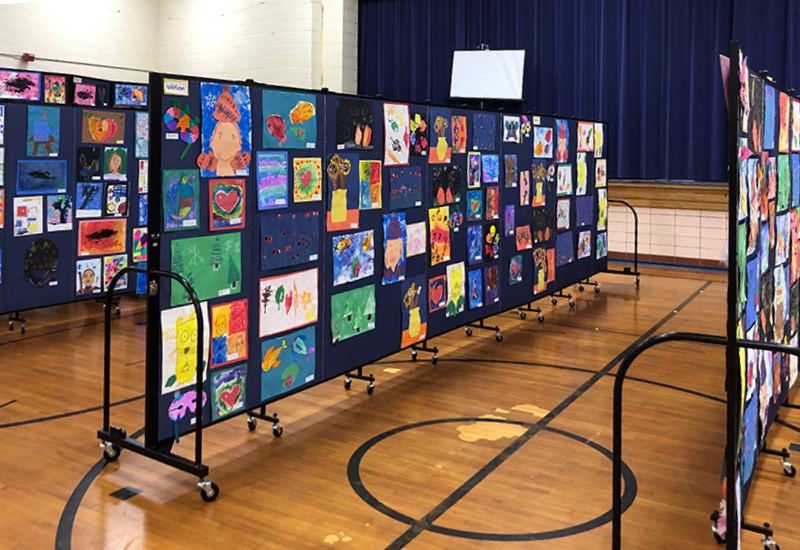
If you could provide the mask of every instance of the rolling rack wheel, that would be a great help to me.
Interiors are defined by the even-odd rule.
[[[789,462],[784,460],[780,462],[783,467],[783,471],[786,476],[791,478],[795,477],[797,472],[795,467]]]
[[[205,481],[201,479],[197,484],[200,489],[200,494],[203,501],[207,502],[211,502],[215,501],[218,497],[220,492],[219,487],[213,482],[209,481]]]
[[[350,377],[348,376],[346,376],[344,381],[343,384],[345,390],[349,390],[351,386],[352,381]]]
[[[502,342],[503,338],[502,334],[498,332],[498,333],[495,334],[495,338],[497,342]]]
[[[412,362],[415,362],[417,359],[417,354],[416,350],[413,350],[412,348],[411,357]]]
[[[20,326],[20,330],[21,334],[25,334],[26,330],[26,328],[25,324],[23,324]]]
[[[718,510],[714,510],[710,517],[710,518],[713,523],[711,528],[714,538],[718,544],[725,544],[726,540],[726,536],[724,534],[720,534],[717,529],[717,523],[720,517],[720,514]]]
[[[464,330],[467,337],[472,336],[473,332],[471,328],[467,326]]]
[[[764,550],[780,550],[780,547],[774,540],[767,536],[763,536],[761,542],[764,546]]]
[[[257,427],[257,419],[251,416],[247,416],[247,425],[249,430],[251,431],[255,431]]]
[[[600,290],[599,286],[595,286],[594,288],[594,292],[597,294],[601,293],[600,292]]]
[[[578,285],[578,290],[581,292],[585,291],[584,290],[584,286],[581,284]]]
[[[519,311],[519,316],[521,320],[525,320],[527,316],[525,312],[523,311]]]
[[[557,305],[557,300],[553,297],[551,297],[550,300],[552,305]]]
[[[432,357],[431,361],[433,365],[436,365],[438,361],[439,358],[438,355],[434,354]]]
[[[575,304],[574,300],[570,298],[568,302],[568,303],[571,309],[572,308],[576,305]]]
[[[369,395],[372,395],[374,392],[375,387],[374,383],[370,382],[367,386],[366,390]]]
[[[115,315],[118,317],[122,316],[121,315],[121,310],[119,306],[117,305],[115,308]]]
[[[283,427],[278,424],[274,424],[272,427],[273,436],[277,438],[278,437],[280,437],[283,433]]]
[[[538,321],[541,323],[545,321],[545,317],[540,312],[537,316]]]
[[[640,284],[640,278],[637,276],[634,281],[636,287],[637,285],[637,288]]]
[[[13,321],[9,321],[8,323],[9,327],[9,331],[13,331],[14,329],[14,323]]]
[[[109,462],[114,462],[118,460],[120,456],[121,452],[121,448],[115,445],[109,444],[103,444],[103,454],[105,459]]]

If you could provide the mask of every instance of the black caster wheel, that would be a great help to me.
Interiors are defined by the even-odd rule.
[[[200,494],[203,501],[208,502],[213,502],[218,498],[219,494],[219,487],[213,482],[209,482],[208,489],[202,488],[200,490]]]
[[[23,324],[22,326],[21,324],[20,330],[21,334],[25,334],[26,330],[26,326]]]
[[[521,320],[525,320],[527,317],[526,313],[524,312],[519,312],[519,316]]]
[[[279,425],[273,425],[272,429],[273,435],[275,438],[280,437],[283,433],[283,427]]]
[[[636,277],[635,280],[635,286],[639,287],[640,281],[639,277]]]
[[[438,361],[438,355],[433,355],[432,360],[431,360],[433,365],[436,365]]]
[[[574,300],[570,299],[568,302],[568,303],[571,308],[575,306],[575,304]]]
[[[114,445],[105,445],[103,452],[105,459],[109,462],[114,462],[118,460],[121,454],[121,450],[118,446]]]
[[[585,291],[584,290],[584,286],[580,284],[578,286],[578,290],[581,292]]]
[[[726,540],[726,538],[725,537],[720,535],[716,532],[713,532],[713,535],[715,539],[718,544],[725,544]]]
[[[375,387],[374,383],[370,382],[367,386],[367,392],[370,396],[371,395],[374,393],[374,389]]]
[[[540,323],[545,321],[545,317],[541,314],[538,314],[537,318]]]
[[[412,362],[415,362],[417,359],[417,354],[416,350],[412,350],[411,354],[411,358]]]
[[[711,515],[709,519],[713,522],[717,522],[720,517],[720,514],[718,510],[714,510]]]
[[[349,378],[345,378],[343,385],[346,390],[349,390],[351,386],[351,379]]]
[[[465,332],[466,336],[471,336],[473,333],[472,329],[469,327],[465,327]]]
[[[498,342],[502,342],[503,338],[502,334],[498,333],[495,336],[496,341]]]
[[[595,286],[594,288],[594,292],[597,294],[601,293],[600,292],[600,290],[599,286]]]
[[[553,305],[557,305],[557,301],[556,299],[551,297],[551,304]]]
[[[788,477],[793,478],[795,477],[797,472],[795,467],[796,466],[792,465],[788,469],[784,466],[784,474]]]
[[[115,309],[115,313],[117,317],[120,317],[121,315],[121,311],[119,307],[117,306]]]
[[[251,431],[255,431],[257,426],[257,419],[252,417],[248,417],[247,420],[247,425],[249,430]]]
[[[14,325],[13,321],[9,321],[8,325],[9,331],[13,331],[14,329]]]

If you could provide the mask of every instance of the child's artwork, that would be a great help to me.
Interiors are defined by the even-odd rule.
[[[359,210],[382,209],[382,178],[381,161],[377,160],[361,160],[359,163],[359,185],[360,193]]]
[[[523,276],[523,268],[522,255],[515,255],[510,258],[509,269],[509,285],[514,285],[522,282]]]
[[[100,219],[81,221],[78,225],[78,256],[95,256],[105,254],[120,254],[126,252],[126,219]]]
[[[71,231],[73,227],[72,207],[73,207],[71,195],[49,195],[46,197],[47,205],[47,232],[67,231]],[[0,207],[2,207],[2,197],[0,197]],[[2,228],[2,221],[0,221],[0,228]]]
[[[50,193],[65,193],[67,189],[67,162],[63,160],[19,160],[17,164],[17,194],[24,195]]]
[[[42,209],[42,196],[36,197],[14,197],[14,237],[20,237],[26,235],[42,235],[44,215]]]
[[[775,88],[766,84],[764,87],[764,129],[763,146],[764,150],[773,149],[775,146],[775,135],[776,129],[775,125],[776,115],[776,107]]]
[[[408,240],[407,243],[407,256],[411,256],[423,254],[426,252],[426,224],[425,221],[407,225]]]
[[[407,104],[403,104],[384,102],[383,106],[384,124],[384,165],[391,166],[408,165],[410,153],[410,129],[409,125],[410,119],[409,108]]]
[[[316,201],[320,201],[322,197],[322,166],[320,158],[296,158],[293,160],[294,168],[294,203],[298,203]]]
[[[163,170],[163,177],[164,231],[192,229],[199,227],[198,209],[200,178],[197,170]]]
[[[573,189],[572,168],[571,164],[562,164],[558,166],[557,175],[557,184],[556,195],[558,196],[573,195]]]
[[[554,279],[555,264],[554,253],[554,249],[547,250],[543,248],[538,248],[533,252],[534,264],[534,285],[533,292],[536,294],[546,291],[548,283]]]
[[[483,223],[483,260],[487,262],[499,258],[500,242],[500,232],[497,222]]]
[[[141,263],[147,261],[148,239],[148,227],[140,227],[133,230],[133,244],[132,257],[134,263]]]
[[[800,152],[800,100],[792,99],[791,102],[791,124],[790,143],[792,152]]]
[[[779,152],[784,153],[788,153],[790,149],[789,137],[790,127],[790,117],[791,113],[790,108],[790,99],[788,95],[782,92],[779,95],[779,111],[780,115],[779,138]]]
[[[764,108],[765,104],[764,99],[764,82],[759,78],[754,75],[750,75],[750,88],[751,122],[750,127],[748,130],[748,148],[754,153],[760,153],[762,149],[764,124]]]
[[[419,167],[413,167],[409,167],[391,168],[389,171],[390,185],[390,210],[396,210],[416,207],[422,205],[422,169]]]
[[[517,116],[513,116],[503,115],[503,142],[508,143],[520,143],[520,118]]]
[[[236,294],[241,291],[241,233],[235,232],[207,236],[178,239],[171,241],[171,271],[182,276],[192,285],[200,300],[206,300]],[[189,298],[182,286],[173,280],[170,296],[172,306],[188,303]]]
[[[596,245],[596,259],[599,260],[607,256],[607,233],[604,232],[597,234]]]
[[[212,372],[211,379],[212,407],[212,420],[216,421],[238,411],[244,410],[245,404],[245,397],[247,366],[246,364]]]
[[[550,240],[553,226],[553,211],[552,207],[547,207],[533,210],[533,219],[532,223],[534,242],[539,243],[545,242]]]
[[[138,225],[148,225],[148,194],[140,194],[138,198]]]
[[[485,183],[499,183],[499,155],[493,154],[483,154],[481,158],[482,180]]]
[[[100,283],[101,267],[101,258],[94,258],[92,259],[78,259],[76,263],[76,296],[88,296],[100,293],[102,290]]]
[[[197,165],[201,170],[201,177],[248,176],[252,147],[252,126],[250,92],[248,86],[242,86],[202,82],[200,88],[202,103],[202,151],[197,159]]]
[[[483,294],[482,271],[480,268],[468,272],[468,284],[469,306],[470,310],[479,308],[483,306]]]
[[[434,277],[429,280],[428,288],[429,304],[429,312],[437,311],[445,308],[446,302],[446,282],[445,275]]]
[[[103,184],[92,182],[77,182],[76,187],[76,209],[75,218],[88,218],[101,217],[103,210]]]
[[[101,166],[103,154],[103,148],[78,147],[77,152],[77,181],[96,181],[102,178]]]
[[[427,288],[425,274],[409,278],[401,283],[402,319],[401,348],[405,348],[411,345],[425,340],[427,331]]]
[[[303,149],[315,149],[317,142],[317,122],[316,95],[296,92],[262,89],[263,117],[263,140],[262,144],[264,148]]]
[[[515,234],[515,207],[512,203],[511,205],[505,205],[504,218],[504,237],[513,237]]]
[[[60,109],[56,107],[49,107],[32,105],[28,107],[27,120],[27,129],[26,152],[27,156],[58,157],[60,141]]]
[[[374,145],[372,144],[374,125],[373,106],[372,101],[354,98],[337,98],[336,103],[336,150],[342,150],[351,149],[372,150]]]
[[[331,335],[333,344],[337,343],[374,330],[376,321],[375,285],[373,284],[336,294],[331,296]]]
[[[531,229],[529,225],[517,226],[515,232],[516,250],[519,251],[528,250],[532,248],[532,242]]]
[[[477,225],[471,225],[467,227],[468,264],[473,265],[483,261],[483,252],[482,248],[483,244],[483,226],[479,224]]]
[[[5,160],[4,150],[5,151],[4,147],[0,147],[0,187],[3,187],[5,178],[4,174]],[[2,128],[0,126],[0,131]],[[0,143],[2,143],[1,139]]]
[[[109,181],[127,181],[127,148],[122,148],[106,147],[104,151],[103,179]]]
[[[356,168],[358,164],[358,155],[354,154],[335,153],[330,158],[327,169],[329,184],[329,197],[327,217],[327,231],[337,231],[351,229],[357,229],[359,225],[359,178]]]
[[[233,229],[243,229],[245,225],[245,214],[246,210],[245,197],[245,179],[211,179],[208,183],[209,191],[210,231]]]
[[[2,189],[0,189],[0,229],[4,229],[4,222],[6,209],[5,206],[5,191]],[[1,268],[1,263],[0,266]]]
[[[110,289],[113,279],[119,272],[128,267],[128,258],[126,254],[120,254],[122,255],[106,256],[103,258],[104,270],[104,278],[103,291],[106,292]],[[127,288],[127,275],[120,278],[114,288],[114,290],[123,290]]]
[[[586,194],[587,190],[587,172],[586,153],[577,153],[577,178],[576,195],[581,196]]]
[[[468,155],[468,188],[479,188],[481,184],[481,178],[482,174],[481,169],[481,153],[471,152]]]
[[[607,159],[597,159],[595,162],[595,187],[600,188],[605,187],[607,183]]]
[[[257,152],[258,206],[259,211],[288,207],[288,152]]]
[[[570,215],[571,199],[561,199],[557,201],[556,220],[556,229],[560,231],[570,229]]]
[[[576,200],[576,227],[591,226],[593,222],[594,206],[594,199],[590,195],[585,197],[578,197]]]
[[[430,143],[429,152],[429,164],[437,164],[450,163],[451,159],[451,130],[448,128],[451,121],[451,113],[450,109],[438,108],[430,108],[430,117],[433,131],[435,135]]]
[[[603,123],[596,122],[594,125],[594,158],[600,158],[604,157],[604,127]]]
[[[496,266],[491,266],[484,269],[485,289],[485,305],[488,306],[499,302],[500,296],[499,298],[500,287],[499,268]]]
[[[127,217],[128,207],[127,203],[128,199],[128,188],[127,184],[106,184],[105,206],[104,215],[108,217]]]
[[[551,183],[553,182],[549,177],[549,171],[544,165],[534,162],[531,167],[531,173],[534,187],[533,194],[531,201],[531,205],[535,207],[544,206],[546,202],[546,191],[550,192],[552,188]],[[555,169],[555,163],[551,166]],[[545,191],[545,185],[547,182],[547,188]]]
[[[211,312],[212,322],[211,361],[211,369],[238,361],[246,360],[248,356],[247,336],[248,318],[248,299],[244,299],[228,303],[212,306]]]
[[[556,149],[556,162],[561,163],[566,163],[569,155],[569,129],[567,120],[557,119],[556,122],[556,132],[557,136]]]
[[[574,237],[572,232],[559,233],[556,239],[556,267],[561,267],[574,261]]]
[[[135,158],[141,159],[144,158],[148,158],[149,144],[149,114],[145,112],[135,112]]]
[[[550,127],[535,126],[534,129],[534,158],[552,158],[553,154],[553,129]]]
[[[520,200],[519,202],[520,206],[527,206],[531,205],[530,173],[530,170],[522,170],[519,175],[520,184],[519,187]],[[544,195],[542,193],[541,199],[543,203],[544,200]]]
[[[486,209],[485,218],[487,220],[492,220],[499,219],[500,215],[499,210],[499,186],[489,186],[486,188],[485,209]]]
[[[104,145],[108,144],[115,145],[122,145],[125,139],[126,113],[89,110],[82,111],[81,139],[83,143]]]
[[[578,122],[578,128],[577,132],[578,136],[578,142],[577,151],[582,152],[594,152],[594,123],[588,122]]]
[[[446,317],[452,317],[464,311],[466,296],[465,282],[466,276],[463,261],[455,264],[451,264],[447,266],[447,292]]]
[[[260,255],[260,268],[264,271],[298,265],[317,260],[319,252],[320,217],[318,211],[305,211],[301,212],[287,212],[274,215],[260,215],[260,236],[261,240]]]
[[[791,154],[792,192],[792,207],[800,206],[800,154]]]
[[[433,190],[434,206],[442,206],[446,204],[459,203],[461,198],[461,167],[457,165],[439,166],[433,168]]]
[[[479,189],[475,190],[469,190],[467,193],[467,217],[468,221],[472,221],[481,220],[483,215],[483,192]]]
[[[598,197],[598,216],[597,231],[603,231],[606,229],[607,221],[607,189],[597,189]]]
[[[521,144],[524,140],[531,139],[532,119],[527,115],[522,115],[521,119],[520,140]]]
[[[495,149],[496,121],[496,115],[488,113],[473,113],[473,146],[475,150],[482,151],[490,151]]]
[[[430,253],[431,267],[450,260],[451,244],[449,214],[449,206],[429,209],[430,243]]]
[[[789,251],[791,243],[791,238],[790,217],[789,213],[784,213],[784,214],[776,216],[776,242],[774,251],[775,255],[775,265],[784,264],[789,258]]]
[[[64,105],[66,102],[66,77],[53,75],[44,75],[44,102],[48,104],[57,104]]]
[[[460,211],[460,207],[456,204],[451,211],[450,216],[450,226],[453,232],[458,232],[460,227],[463,223],[464,219],[463,213]]]
[[[260,315],[259,336],[263,337],[308,325],[317,322],[319,307],[318,268],[267,278],[261,279],[259,283],[260,305]]]
[[[781,153],[778,157],[777,168],[778,174],[777,189],[777,210],[780,211],[786,210],[790,205],[792,189],[792,180],[790,162],[790,155]]]
[[[189,387],[195,387],[197,376],[197,347],[200,340],[196,313],[192,304],[161,311],[162,351],[161,365],[162,373],[161,394],[166,394],[178,389]],[[203,324],[202,347],[203,356],[202,375],[204,382],[207,376],[208,358],[210,347],[210,326],[207,302],[200,303]]]
[[[505,175],[505,188],[516,188],[518,179],[518,166],[517,155],[513,154],[514,155],[504,155]]]
[[[591,231],[580,231],[578,237],[578,259],[588,258],[591,257]]]
[[[25,253],[22,264],[23,281],[29,282],[37,288],[41,288],[45,286],[58,286],[58,280],[59,251],[57,245],[49,238],[43,237],[35,240],[30,244]]]
[[[148,104],[148,89],[147,85],[139,84],[124,84],[116,83],[114,86],[115,93],[114,106],[123,106],[146,107]]]
[[[261,399],[266,400],[286,392],[297,388],[314,380],[316,367],[316,332],[315,327],[308,327],[261,343]]]
[[[74,93],[73,102],[77,105],[94,107],[96,104],[96,87],[94,84],[74,82]]]
[[[405,213],[394,212],[389,214],[384,214],[383,218],[384,252],[384,265],[382,279],[382,285],[394,283],[405,279],[407,237]]]
[[[40,73],[32,72],[23,72],[0,70],[0,99],[26,100],[31,101],[38,101],[40,97]]]
[[[428,142],[428,121],[427,112],[412,112],[410,116],[410,140],[411,150],[410,152],[412,156],[427,156]]]
[[[461,154],[466,153],[467,141],[467,127],[466,116],[460,115],[462,116],[452,115],[452,154]]]
[[[180,141],[187,144],[178,159],[183,160],[193,144],[199,140],[200,136],[200,118],[196,116],[191,118],[189,105],[187,104],[182,107],[178,99],[173,99],[172,105],[165,112],[163,120],[165,126],[170,133],[167,134],[167,138]]]

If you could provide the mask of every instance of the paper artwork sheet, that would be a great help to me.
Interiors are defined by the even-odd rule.
[[[389,178],[390,194],[389,205],[391,210],[397,210],[417,207],[422,205],[422,168],[414,166],[407,167],[397,167],[389,169]]]
[[[382,206],[382,176],[381,161],[373,160],[361,160],[359,163],[359,210],[380,209]]]
[[[163,184],[162,192],[163,196],[164,224],[165,231],[192,229],[199,227],[198,208],[199,197],[200,177],[198,170],[180,170],[164,170],[162,178]]]
[[[47,205],[47,232],[71,231],[73,227],[73,201],[71,195],[49,195],[46,197]],[[2,199],[0,196],[0,206],[2,206]],[[0,221],[0,228],[2,228],[2,221]]]
[[[262,271],[294,266],[318,260],[319,254],[320,216],[319,211],[302,211],[300,212],[287,212],[276,214],[263,214],[260,219],[260,236],[261,240],[260,259],[260,266]]]
[[[252,124],[250,90],[248,86],[201,82],[200,89],[202,113],[201,142],[201,151],[195,164],[201,169],[201,177],[248,176],[252,150]]]
[[[463,312],[466,300],[466,276],[464,264],[463,262],[447,265],[447,292],[446,317],[453,317]]]
[[[520,135],[520,118],[516,116],[503,115],[503,143],[520,143],[521,140]]]
[[[360,187],[358,170],[359,164],[358,155],[350,153],[335,153],[330,157],[326,171],[328,176],[328,202],[327,225],[328,231],[338,231],[359,228],[359,222]]]
[[[387,166],[409,165],[410,149],[410,117],[409,106],[406,104],[383,102],[384,130],[384,164]]]
[[[429,139],[428,116],[427,111],[424,108],[422,112],[412,110],[410,114],[410,122],[409,126],[410,132],[410,152],[411,156],[427,156]]]
[[[493,151],[496,146],[496,115],[493,113],[473,113],[473,146],[476,151]]]
[[[103,291],[106,292],[109,290],[114,277],[122,270],[128,267],[128,256],[125,254],[118,254],[120,255],[106,256],[103,258],[104,278]],[[123,290],[127,289],[128,281],[128,276],[124,274],[118,281],[114,289],[115,290]]]
[[[76,263],[76,296],[82,297],[102,293],[102,262],[101,258],[88,258],[86,259],[78,259]]]
[[[363,150],[373,150],[374,117],[372,100],[353,98],[336,98],[336,117],[335,121],[336,127],[336,149],[341,151],[350,149]]]
[[[57,157],[60,149],[60,108],[36,105],[28,106],[26,152],[28,157]]]
[[[182,276],[192,285],[200,300],[207,300],[241,293],[241,234],[237,232],[186,238],[171,240],[171,271]],[[172,306],[184,304],[190,300],[182,286],[173,280],[170,298]]]
[[[427,284],[425,274],[409,278],[401,283],[401,303],[402,307],[401,338],[401,348],[405,348],[411,345],[425,340],[427,333]]]
[[[398,212],[394,212],[389,214],[384,214],[383,218],[384,252],[384,259],[382,279],[382,284],[389,284],[400,281],[405,280],[407,238],[406,218],[405,213]]]
[[[30,72],[0,70],[0,99],[36,101],[40,99],[40,83],[41,77],[40,73]]]
[[[483,307],[483,278],[481,269],[476,269],[468,272],[468,281],[467,285],[469,300],[469,309],[471,310]]]
[[[509,263],[509,285],[513,285],[521,283],[523,279],[523,262],[522,255],[515,255],[510,258]]]
[[[433,266],[450,260],[451,250],[450,222],[449,207],[444,205],[443,207],[429,209],[430,244],[430,256],[431,266]]]
[[[485,298],[485,305],[488,306],[499,302],[500,298],[500,282],[498,265],[497,265],[484,268]]]
[[[321,201],[322,197],[322,166],[320,158],[293,158],[294,172],[294,189],[293,202],[297,203],[317,201]]]
[[[44,217],[42,196],[34,196],[32,197],[14,197],[13,205],[14,207],[14,237],[22,236],[43,234],[43,221]]]
[[[196,313],[192,304],[179,307],[161,310],[161,337],[162,349],[161,368],[162,374],[161,391],[162,395],[184,388],[192,387],[196,384],[197,370],[197,347],[200,337]],[[202,375],[205,382],[207,376],[208,356],[210,347],[210,331],[211,325],[209,321],[208,306],[206,302],[201,302],[203,355]]]
[[[468,155],[468,174],[467,187],[471,189],[480,187],[482,174],[481,167],[481,153],[471,152]]]
[[[467,145],[467,117],[462,115],[453,115],[451,121],[452,143],[452,154],[462,154],[466,153]]]
[[[365,278],[372,277],[374,273],[374,261],[375,257],[374,240],[374,230],[369,230],[355,233],[333,236],[332,240],[333,250],[332,254],[333,274],[333,285],[337,286]]]
[[[62,160],[17,160],[17,176],[16,187],[18,195],[25,195],[51,193],[65,193],[67,189],[67,162]]]
[[[277,90],[263,89],[262,94],[263,116],[263,147],[267,149],[314,149],[317,144],[317,127],[318,123],[316,98],[314,94]]]
[[[236,179],[212,179],[208,181],[209,195],[209,210],[210,230],[214,231],[234,229],[243,229],[245,225],[246,202],[245,179],[234,178]]]
[[[211,390],[212,398],[211,402],[212,420],[218,420],[239,411],[243,410],[245,406],[246,390],[247,365],[239,365],[229,368],[213,371],[211,375]]]
[[[451,113],[450,109],[440,108],[430,108],[430,115],[432,132],[428,157],[430,164],[449,164],[451,161],[452,148],[451,150],[452,136],[452,131],[449,127],[451,123]]]
[[[315,327],[308,327],[261,342],[261,399],[266,400],[314,381],[318,356]]]
[[[534,129],[534,158],[545,159],[553,158],[553,127],[548,127],[536,126]]]
[[[259,336],[263,337],[298,328],[317,322],[319,306],[318,281],[318,270],[316,268],[293,273],[261,279],[259,283],[260,306],[259,321]]]
[[[49,75],[44,75],[44,102],[48,104],[58,104],[62,105],[66,103],[66,89],[67,85],[65,76]]]
[[[126,114],[118,112],[91,110],[88,109],[81,112],[81,141],[86,144],[111,145],[123,145],[125,141]]]
[[[330,308],[331,316],[331,336],[333,344],[361,335],[374,330],[376,325],[376,318],[375,285],[373,284],[332,295]]]
[[[80,221],[78,225],[78,257],[95,256],[103,254],[120,254],[126,252],[126,228],[127,224],[125,219],[101,219],[97,220],[88,220]]]
[[[433,168],[433,190],[434,206],[440,206],[455,203],[459,203],[461,198],[461,171],[460,166],[454,165],[448,166],[437,166]]]
[[[227,303],[214,305],[211,309],[212,334],[211,347],[211,369],[248,359],[247,335],[248,331],[248,300],[244,299]]]
[[[288,188],[289,174],[288,153],[280,151],[273,152],[256,152],[258,199],[258,209],[261,211],[288,207]]]
[[[426,230],[426,222],[421,222],[407,225],[408,240],[407,243],[407,256],[411,256],[423,254],[426,252],[426,243],[427,239]]]
[[[594,152],[594,123],[586,122],[578,122],[578,142],[577,151],[582,152]]]

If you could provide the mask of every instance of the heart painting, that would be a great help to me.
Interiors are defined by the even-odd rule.
[[[209,181],[210,202],[210,231],[244,228],[245,214],[245,179],[213,179]]]

